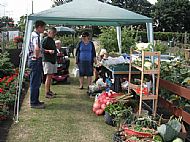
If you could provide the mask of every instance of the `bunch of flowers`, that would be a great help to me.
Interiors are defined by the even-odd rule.
[[[9,76],[5,76],[2,78],[0,78],[0,120],[5,120],[9,114],[9,109],[12,105],[13,106],[16,96],[15,93],[16,95],[16,79],[18,75],[18,73],[16,70],[15,73]]]
[[[14,41],[13,39],[14,43],[20,43],[21,42],[22,44],[23,40],[23,37],[21,36],[18,36],[14,37]]]

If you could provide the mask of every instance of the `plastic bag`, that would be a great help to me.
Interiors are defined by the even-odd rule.
[[[72,73],[74,76],[75,77],[79,77],[79,68],[77,66],[72,69]]]

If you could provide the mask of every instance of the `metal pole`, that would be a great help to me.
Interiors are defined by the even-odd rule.
[[[32,15],[34,13],[33,10],[33,0],[32,1]]]

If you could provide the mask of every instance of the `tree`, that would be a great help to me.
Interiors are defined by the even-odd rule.
[[[151,12],[152,6],[152,4],[146,0],[111,0],[111,3],[110,4],[121,7],[121,8],[125,8],[126,9],[137,13],[140,14],[144,15],[149,17]]]
[[[98,38],[98,39],[100,42],[101,48],[105,48],[109,54],[110,51],[111,52],[119,52],[117,40],[116,35],[117,37],[117,33],[115,27],[102,27],[101,29],[101,33]],[[133,31],[129,28],[124,27],[122,30],[121,37],[122,37],[121,41],[122,45],[122,53],[129,53],[130,49],[131,46],[135,44],[135,40],[136,41],[134,37],[135,37],[135,32]]]
[[[28,15],[23,16],[25,15],[21,16],[19,21],[18,22],[18,26],[21,32],[24,32],[25,30],[26,20],[26,16]]]
[[[53,7],[61,5],[72,1],[73,0],[51,0],[54,2]]]
[[[154,17],[155,27],[155,31],[159,31],[174,32],[179,32],[190,31],[190,4],[189,0],[158,0],[158,1],[153,8],[152,16]]]

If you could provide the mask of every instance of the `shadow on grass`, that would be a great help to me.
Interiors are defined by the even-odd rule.
[[[9,130],[11,126],[14,122],[13,117],[14,117],[13,113],[14,115],[14,106],[12,106],[11,105],[10,114],[7,119],[8,120],[0,121],[0,142],[6,142],[7,137],[9,132]],[[25,97],[25,95],[26,95],[29,88],[29,84],[28,83],[24,83],[23,86],[23,87],[26,89],[22,90],[22,92],[20,100],[20,109],[21,107],[21,106]]]
[[[5,142],[8,135],[9,129],[13,123],[12,117],[14,116],[10,116],[7,120],[3,121],[0,121],[0,142]]]
[[[89,108],[89,110],[92,106],[89,102],[89,105],[85,103],[79,103],[81,102],[78,103],[76,102],[72,104],[66,103],[60,103],[48,104],[45,109],[50,110],[61,110],[72,111],[70,112],[75,111],[81,111],[79,112],[86,110],[84,109]]]

